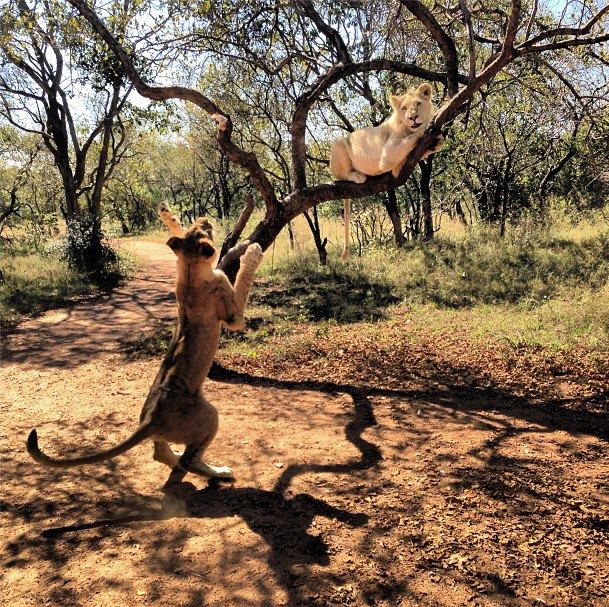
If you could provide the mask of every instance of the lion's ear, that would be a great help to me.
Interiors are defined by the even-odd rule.
[[[175,236],[169,239],[166,243],[173,251],[176,255],[178,251],[182,249],[183,245],[183,239]]]
[[[430,84],[428,83],[422,83],[417,89],[417,94],[422,97],[426,99],[431,99],[432,93],[432,88]]]
[[[198,246],[199,254],[205,257],[211,257],[215,254],[216,250],[212,243],[206,238],[201,238],[198,242],[199,248]]]
[[[400,109],[402,99],[401,97],[396,95],[390,94],[389,97],[389,101],[391,106],[396,110]]]

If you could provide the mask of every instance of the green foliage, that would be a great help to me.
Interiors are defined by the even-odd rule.
[[[78,220],[73,220],[69,223],[66,241],[65,255],[70,266],[78,273],[85,276],[92,282],[100,286],[109,287],[119,284],[123,277],[123,269],[120,262],[120,258],[105,240],[98,221],[82,218]]]

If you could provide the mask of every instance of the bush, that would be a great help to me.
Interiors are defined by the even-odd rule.
[[[392,284],[378,276],[368,276],[362,268],[352,263],[331,262],[326,266],[320,266],[314,254],[309,253],[286,260],[276,271],[270,274],[268,288],[255,288],[255,302],[275,308],[282,308],[285,315],[303,320],[335,320],[339,322],[352,322],[377,319],[383,317],[383,307],[396,302],[400,299],[392,290]]]
[[[119,257],[106,241],[100,226],[98,222],[90,219],[79,218],[69,221],[67,232],[65,253],[69,264],[77,272],[83,275],[96,285],[109,288],[115,286],[121,282],[124,274]]]
[[[442,239],[426,244],[415,244],[403,251],[395,252],[387,258],[377,252],[363,259],[362,267],[384,265],[386,278],[394,285],[394,291],[407,301],[422,303],[431,302],[441,306],[458,308],[480,304],[519,303],[539,304],[553,297],[566,288],[598,289],[609,280],[609,234],[603,234],[578,242],[538,235],[527,239],[507,241],[484,232],[460,240]],[[378,273],[378,267],[371,267],[372,272]]]

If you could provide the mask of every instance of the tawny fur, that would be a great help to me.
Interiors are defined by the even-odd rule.
[[[240,268],[233,288],[223,272],[212,269],[218,254],[213,244],[211,223],[204,219],[199,219],[186,231],[165,206],[161,205],[158,212],[171,233],[168,244],[177,256],[176,296],[178,307],[178,319],[172,342],[144,404],[140,417],[140,424],[132,436],[113,448],[91,455],[68,459],[56,459],[43,454],[38,447],[36,431],[32,430],[27,443],[28,452],[37,462],[50,467],[64,468],[103,461],[126,451],[147,438],[154,440],[154,459],[173,468],[172,478],[181,478],[188,472],[221,479],[231,479],[235,476],[230,468],[213,466],[203,461],[202,455],[214,438],[218,428],[218,412],[204,396],[201,387],[212,365],[217,348],[222,324],[233,330],[244,327],[244,311],[257,267],[261,263],[263,255],[259,244],[250,245],[240,260]],[[185,444],[185,452],[180,455],[173,452],[168,443]]]
[[[389,100],[394,110],[390,117],[379,126],[356,130],[347,136],[337,139],[332,143],[330,158],[330,170],[337,180],[344,180],[363,184],[369,176],[375,176],[391,171],[394,177],[397,177],[408,156],[426,130],[435,112],[435,108],[432,102],[432,87],[424,82],[416,89],[411,89],[402,95],[390,95]],[[349,227],[350,201],[345,199],[345,240],[342,258],[347,259],[350,235]],[[423,158],[439,150],[444,143],[441,139],[434,147],[426,151]]]

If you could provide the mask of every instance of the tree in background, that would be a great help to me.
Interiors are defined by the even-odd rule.
[[[64,5],[53,0],[10,0],[0,13],[0,110],[0,114],[9,124],[25,133],[38,136],[50,154],[61,179],[63,197],[60,207],[68,228],[68,249],[70,259],[79,269],[97,275],[116,259],[110,248],[103,245],[101,226],[103,188],[126,150],[125,126],[122,117],[131,87],[124,82],[119,63],[82,29],[80,22],[66,13]]]
[[[214,5],[193,4],[192,19],[178,20],[165,14],[152,17],[155,23],[172,23],[163,32],[161,26],[149,29],[149,47],[134,48],[134,41],[114,30],[104,11],[97,12],[83,0],[69,0],[116,56],[124,71],[140,94],[154,100],[181,99],[194,103],[210,115],[219,114],[227,118],[227,128],[218,132],[217,144],[223,153],[248,174],[266,205],[265,216],[247,239],[267,249],[282,228],[293,218],[319,202],[347,198],[358,198],[401,186],[409,178],[422,155],[443,130],[468,108],[489,83],[513,65],[526,65],[542,57],[551,64],[553,57],[590,50],[585,60],[595,60],[609,36],[602,28],[609,6],[596,10],[592,2],[581,3],[574,15],[559,17],[540,11],[538,2],[526,6],[519,0],[470,8],[465,0],[455,9],[437,4],[431,9],[417,0],[387,1],[384,19],[375,29],[379,34],[367,47],[362,45],[361,14],[367,14],[369,3],[318,3],[302,0],[293,3],[231,2]],[[388,174],[368,180],[365,184],[340,183],[315,185],[309,184],[307,138],[315,139],[314,118],[335,85],[352,79],[365,89],[367,80],[360,75],[381,72],[406,75],[433,82],[444,89],[445,101],[431,125],[409,157],[397,179]],[[149,83],[146,70],[161,36],[166,49],[207,50],[206,58],[230,58],[236,77],[253,66],[258,77],[267,79],[293,101],[290,108],[290,193],[280,196],[254,150],[246,150],[233,135],[235,125],[228,111],[201,91],[183,86],[156,86]],[[413,41],[425,37],[426,49],[437,49],[424,67],[412,60],[416,44],[402,45],[399,55],[391,41],[414,32]],[[224,257],[220,264],[234,276],[239,249]],[[154,7],[143,1],[139,8],[157,14]]]

